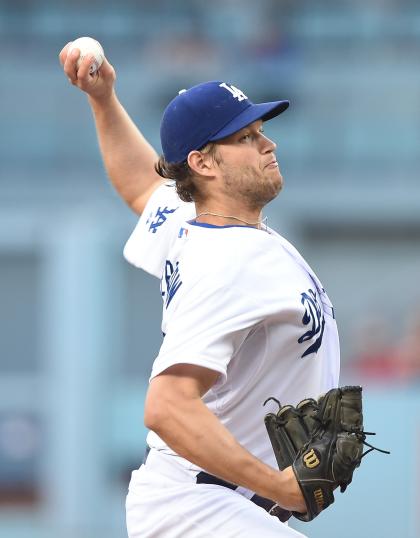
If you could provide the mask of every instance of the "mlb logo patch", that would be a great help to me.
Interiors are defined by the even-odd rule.
[[[181,227],[178,234],[178,238],[180,238],[187,237],[188,233],[188,229]]]

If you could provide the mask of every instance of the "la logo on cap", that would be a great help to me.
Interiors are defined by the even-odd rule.
[[[232,85],[229,85],[224,82],[220,84],[219,83],[219,87],[224,88],[230,92],[234,98],[238,99],[238,101],[242,101],[249,98],[241,91],[241,90],[236,87]]]

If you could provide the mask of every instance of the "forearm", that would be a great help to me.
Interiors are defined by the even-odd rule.
[[[141,133],[129,116],[113,91],[110,95],[100,99],[89,98],[95,122],[100,149],[105,167],[111,182],[119,194],[127,203],[131,207],[138,212],[142,211],[147,200],[153,190],[162,180],[154,170],[154,165],[157,159],[157,154]]]
[[[78,65],[80,52],[77,48],[70,51],[71,41],[60,51],[59,58],[68,79],[71,83],[87,94],[94,116],[100,148],[104,164],[110,179],[116,190],[131,208],[138,213],[142,212],[152,192],[164,180],[154,171],[154,165],[157,159],[157,154],[132,121],[115,94],[114,85],[116,77],[114,69],[105,57],[96,76],[90,76],[90,66],[93,60],[88,53]]]
[[[298,485],[290,468],[283,472],[274,469],[260,461],[240,445],[232,435],[199,399],[179,401],[166,407],[167,411],[163,418],[159,418],[153,429],[173,450],[186,459],[209,472],[227,481],[249,489],[262,496],[272,499],[285,508],[300,511],[305,511]]]

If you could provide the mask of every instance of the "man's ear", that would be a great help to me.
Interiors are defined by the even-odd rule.
[[[214,176],[214,159],[211,155],[207,153],[203,153],[197,150],[190,152],[187,159],[188,164],[195,174],[209,178]]]

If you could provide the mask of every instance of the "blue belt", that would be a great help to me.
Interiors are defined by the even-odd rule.
[[[292,516],[291,512],[282,508],[270,499],[254,494],[249,500],[266,511],[271,515],[281,520],[279,521],[285,522]],[[228,482],[208,473],[201,471],[196,476],[196,484],[212,484],[221,486],[235,491],[239,486]],[[147,446],[144,457],[143,462],[144,464],[151,449]]]

